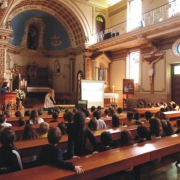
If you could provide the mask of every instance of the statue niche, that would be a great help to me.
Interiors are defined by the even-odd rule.
[[[30,25],[28,31],[27,41],[27,45],[28,49],[35,50],[37,49],[38,45],[38,36],[39,32],[38,34],[38,28],[36,26],[32,25]]]

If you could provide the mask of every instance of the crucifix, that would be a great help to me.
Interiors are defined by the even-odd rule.
[[[148,74],[149,76],[150,81],[151,93],[152,95],[154,92],[154,67],[155,63],[159,61],[163,56],[163,54],[159,56],[155,56],[155,52],[153,50],[151,53],[151,56],[146,58],[143,58],[143,61],[147,62],[149,66]]]

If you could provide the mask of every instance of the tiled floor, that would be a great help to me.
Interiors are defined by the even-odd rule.
[[[141,180],[180,180],[180,168],[175,166],[175,163],[173,163],[168,165],[167,165],[152,172],[142,175]]]

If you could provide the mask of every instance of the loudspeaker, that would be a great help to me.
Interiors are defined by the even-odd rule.
[[[86,100],[78,100],[76,104],[76,108],[77,110],[81,110],[81,108],[83,108],[87,109],[87,105],[88,101]]]

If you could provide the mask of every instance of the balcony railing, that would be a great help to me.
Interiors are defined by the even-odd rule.
[[[131,30],[127,31],[127,25],[135,22],[133,19],[128,20],[130,21],[125,21],[109,28],[102,31],[93,35],[94,41],[94,43],[100,42],[107,39],[114,37],[119,36],[128,32],[139,29],[140,28],[146,27],[151,25],[165,20],[175,16],[179,16],[180,14],[180,2],[177,2],[177,0],[175,0],[156,8],[150,11],[146,12],[141,15],[141,20],[140,22],[136,22],[136,25],[133,29],[132,27]]]

